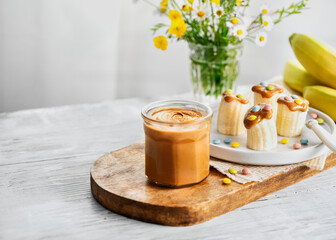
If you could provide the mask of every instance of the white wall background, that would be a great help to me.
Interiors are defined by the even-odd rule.
[[[0,112],[29,108],[54,106],[68,104],[95,102],[117,98],[158,96],[182,93],[191,90],[189,75],[188,48],[186,44],[169,42],[168,50],[163,52],[154,48],[152,40],[153,36],[149,29],[156,23],[162,21],[161,17],[154,14],[154,9],[142,1],[120,0],[0,0]],[[312,8],[299,15],[291,17],[275,27],[269,36],[269,41],[265,48],[260,48],[250,43],[246,43],[242,60],[239,84],[245,84],[267,79],[282,73],[286,60],[294,57],[288,42],[289,37],[294,31],[313,35],[336,47],[336,13],[336,0],[310,0]],[[292,1],[288,0],[279,1],[269,0],[271,6],[282,6],[287,5]],[[259,0],[252,0],[253,8],[251,14],[265,1]],[[159,3],[159,0],[151,0]]]

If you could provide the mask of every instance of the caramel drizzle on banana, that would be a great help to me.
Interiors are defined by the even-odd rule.
[[[187,122],[194,121],[196,120],[204,117],[203,114],[195,110],[190,109],[176,108],[162,108],[152,113],[152,117],[157,120],[163,121],[176,122]]]
[[[284,90],[280,87],[274,84],[270,84],[267,86],[272,86],[275,88],[272,90],[267,90],[267,88],[261,85],[256,85],[252,87],[252,91],[257,93],[261,94],[263,98],[270,98],[274,96],[274,95],[279,93],[283,93]]]
[[[248,99],[244,97],[245,98],[239,98],[232,94],[224,93],[223,94],[223,99],[227,102],[238,101],[243,104],[248,104],[249,102],[249,100]]]
[[[306,112],[308,108],[309,102],[309,101],[301,97],[298,98],[302,100],[302,104],[299,104],[295,103],[294,99],[290,101],[285,100],[284,97],[280,97],[277,101],[277,103],[282,104],[288,105],[287,106],[290,111],[297,111]]]
[[[256,104],[260,106],[260,110],[257,112],[251,112],[251,107],[245,115],[244,120],[244,125],[246,129],[250,129],[251,128],[260,122],[264,119],[271,119],[273,115],[273,109],[269,110],[265,110],[263,109],[265,105],[266,104],[262,103],[260,104]],[[251,120],[247,119],[252,115],[256,115],[256,119],[251,121]]]

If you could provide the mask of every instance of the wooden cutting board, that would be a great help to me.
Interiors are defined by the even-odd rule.
[[[203,222],[230,211],[305,179],[320,172],[303,166],[298,167],[286,172],[274,175],[262,182],[256,182],[245,184],[233,182],[229,185],[223,185],[221,179],[225,176],[214,169],[211,169],[210,174],[202,183],[189,187],[183,188],[171,189],[157,186],[149,181],[145,176],[144,143],[138,143],[111,153],[96,160],[91,169],[91,188],[94,198],[106,208],[114,212],[136,219],[143,221],[166,225],[177,226],[183,226],[192,225]],[[336,165],[336,154],[332,154],[326,159],[325,170]]]

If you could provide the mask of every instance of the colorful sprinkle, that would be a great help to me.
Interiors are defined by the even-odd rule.
[[[258,117],[254,115],[250,115],[248,118],[249,121],[252,121],[256,119]]]
[[[280,142],[283,144],[286,144],[290,141],[286,138],[283,138],[283,140],[282,138]]]
[[[293,100],[292,97],[288,96],[286,96],[283,98],[287,101],[292,101]]]
[[[260,82],[260,85],[264,87],[267,87],[268,85],[268,83],[264,82]]]
[[[223,178],[222,181],[223,184],[228,185],[232,182],[231,181],[229,178]]]
[[[240,94],[239,95],[238,93],[237,98],[245,98],[244,95]]]
[[[247,175],[251,174],[251,170],[248,168],[244,168],[243,170],[242,168],[242,173],[243,175]]]
[[[293,145],[293,149],[300,149],[301,148],[301,144],[299,143],[294,143]]]
[[[298,99],[300,98],[296,95],[292,95],[290,96],[294,99]]]
[[[308,139],[300,139],[300,143],[303,145],[307,145],[308,143]]]
[[[271,110],[272,109],[272,105],[270,104],[265,104],[264,108],[263,109],[267,111]]]
[[[270,91],[274,90],[274,86],[267,86],[266,89]]]
[[[230,138],[225,138],[224,141],[224,143],[229,144],[231,143],[232,139]]]
[[[258,105],[256,105],[252,107],[251,112],[257,112],[262,108]]]
[[[312,113],[310,114],[311,118],[316,119],[318,118],[318,115],[316,113]]]
[[[231,89],[227,89],[226,88],[225,93],[230,94],[234,93],[233,92]]]
[[[233,148],[237,148],[241,145],[237,142],[232,142],[231,145]]]
[[[213,141],[213,144],[220,144],[220,139],[213,139],[212,143]]]
[[[294,102],[299,105],[300,105],[304,102],[300,99],[295,99]]]
[[[228,171],[229,173],[234,175],[237,174],[237,170],[234,168],[229,168]]]
[[[318,118],[317,121],[319,124],[323,124],[324,122],[325,121],[321,118]]]

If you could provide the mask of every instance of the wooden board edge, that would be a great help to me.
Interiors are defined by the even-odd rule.
[[[174,216],[187,215],[189,220],[192,212],[188,207],[171,207],[154,205],[133,200],[124,198],[122,197],[107,191],[99,186],[100,185],[95,182],[90,173],[91,191],[93,196],[96,200],[100,204],[107,209],[121,215],[134,219],[146,222],[158,224],[162,225],[177,226],[184,226],[193,225],[194,223],[187,221],[183,223]],[[136,207],[137,211],[131,211]],[[194,212],[196,218],[198,212]],[[178,220],[178,222],[174,222],[174,219]],[[141,211],[137,210],[141,209]]]
[[[188,226],[198,224],[204,222],[250,203],[277,191],[285,188],[319,173],[336,165],[336,154],[331,154],[326,160],[325,168],[321,171],[309,169],[307,166],[300,166],[286,172],[282,172],[267,179],[262,182],[257,182],[245,185],[246,187],[233,194],[229,194],[217,199],[212,204],[206,203],[189,207],[173,207],[153,205],[124,198],[107,191],[102,188],[95,182],[90,172],[91,191],[94,197],[98,202],[106,208],[116,213],[138,220],[162,225],[177,226]],[[131,211],[136,207],[137,211]],[[273,187],[269,191],[269,186]],[[242,203],[241,199],[245,199]]]
[[[221,198],[217,199],[209,208],[208,213],[215,212],[216,216],[209,214],[205,217],[206,221],[221,215],[250,203],[287,187],[299,182],[335,166],[336,166],[336,154],[330,154],[326,160],[325,166],[323,170],[319,171],[310,169],[305,166],[300,166],[290,170],[286,172],[282,172],[275,175],[261,182],[257,182],[245,184],[246,187],[235,193],[226,195]],[[202,222],[196,222],[190,225],[201,223]],[[270,186],[274,187],[270,190],[268,189]],[[242,199],[246,200],[243,202],[240,200]]]

